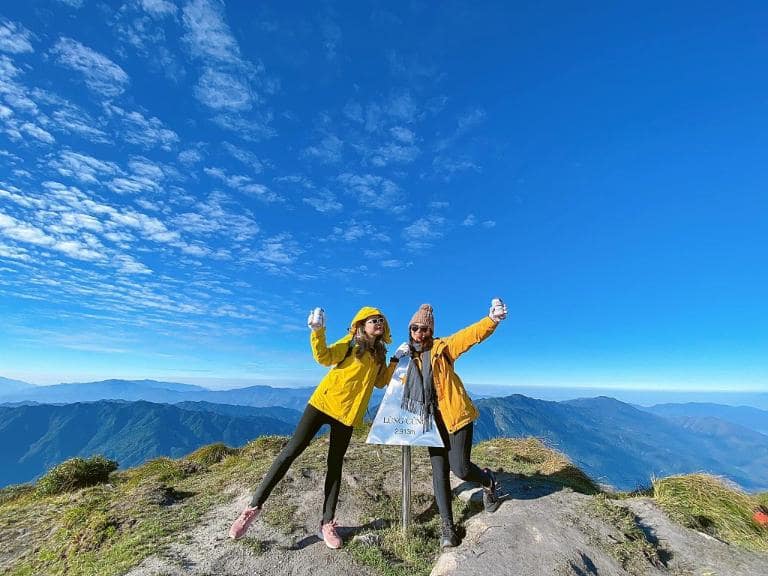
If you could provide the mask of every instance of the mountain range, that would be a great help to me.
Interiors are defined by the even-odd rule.
[[[113,379],[98,382],[80,383],[69,383],[13,389],[0,388],[0,403],[36,402],[43,404],[57,404],[106,400],[146,401],[150,402],[174,404],[182,402],[202,402],[262,407],[273,406],[281,406],[302,411],[314,389],[313,387],[297,388],[282,388],[263,385],[225,390],[211,390],[194,385],[148,380],[121,380]]]
[[[697,417],[667,418],[647,412],[611,398],[604,397],[558,402],[538,400],[518,394],[502,398],[481,399],[476,403],[481,414],[475,425],[475,441],[499,437],[537,436],[554,448],[566,454],[593,478],[620,489],[629,490],[647,486],[652,477],[704,471],[724,476],[748,490],[768,490],[768,436],[748,428],[713,417]]]
[[[231,446],[239,446],[258,436],[271,434],[286,435],[292,433],[300,413],[284,408],[274,409],[220,406],[206,411],[202,405],[182,407],[147,402],[100,401],[60,405],[26,405],[0,408],[0,486],[31,481],[59,462],[72,457],[99,454],[118,461],[121,467],[131,467],[157,456],[180,457],[205,444],[223,442]],[[229,415],[227,411],[243,411],[238,415]]]
[[[14,393],[1,388],[0,435],[6,441],[0,449],[0,485],[29,481],[66,457],[99,453],[118,460],[122,466],[131,466],[160,455],[181,456],[204,444],[220,441],[237,446],[261,434],[291,434],[313,389],[260,386],[214,392],[197,386],[148,380],[137,381],[109,380],[101,382],[39,386],[17,384]],[[480,398],[476,403],[481,413],[475,428],[475,442],[488,438],[536,436],[563,452],[595,479],[623,490],[647,485],[651,477],[704,470],[723,475],[749,490],[767,489],[768,477],[768,412],[753,408],[697,403],[656,405],[646,409],[604,397],[555,402],[536,399],[517,394],[500,398]],[[377,390],[371,401],[368,417],[374,416],[381,393]],[[73,399],[93,401],[71,403]]]

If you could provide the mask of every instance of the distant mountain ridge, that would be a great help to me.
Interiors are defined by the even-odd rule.
[[[37,387],[35,385],[22,381],[0,377],[0,397],[10,393],[33,390]]]
[[[727,477],[748,490],[768,490],[768,436],[717,419],[676,421],[643,411],[611,398],[602,397],[561,402],[544,401],[518,395],[503,398],[482,399],[476,402],[481,414],[475,426],[475,441],[498,437],[537,436],[566,454],[592,477],[621,489],[629,490],[648,485],[652,476],[665,476],[704,470]]]
[[[261,407],[272,406],[283,406],[287,408],[302,410],[314,388],[280,388],[263,385],[225,390],[209,390],[199,386],[150,380],[113,380],[85,383],[70,383],[21,389],[6,393],[0,388],[0,403],[15,403],[29,401],[47,404],[54,404],[110,400],[143,401],[172,404],[183,402],[198,402],[203,401],[212,403]]]
[[[730,406],[711,403],[694,403],[690,402],[678,404],[659,404],[641,409],[664,417],[713,417],[733,423],[759,432],[768,435],[768,411],[746,406]]]
[[[101,454],[118,461],[122,467],[134,466],[156,456],[180,457],[205,444],[223,442],[231,446],[239,446],[256,437],[271,434],[285,435],[291,433],[300,414],[285,408],[273,409],[234,407],[250,412],[235,416],[200,409],[184,409],[176,406],[138,401],[99,401],[61,405],[37,405],[0,408],[0,485],[27,482],[40,475],[52,466],[68,458]],[[290,422],[278,419],[278,415],[289,418]]]

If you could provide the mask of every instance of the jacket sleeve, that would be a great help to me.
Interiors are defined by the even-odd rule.
[[[382,388],[386,386],[390,381],[398,364],[398,361],[390,361],[388,365],[384,366],[381,368],[374,384],[378,388]]]
[[[314,358],[320,365],[329,366],[337,364],[343,360],[348,349],[351,336],[347,335],[330,346],[326,345],[326,331],[324,327],[310,333],[310,342]]]
[[[478,343],[490,336],[494,331],[498,325],[487,316],[481,320],[443,339],[445,341],[448,352],[451,358],[455,361],[462,354]]]

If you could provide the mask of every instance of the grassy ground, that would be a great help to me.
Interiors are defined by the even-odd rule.
[[[0,557],[0,571],[11,576],[37,575],[106,576],[121,574],[150,554],[155,553],[182,531],[195,524],[210,507],[229,498],[227,490],[235,478],[243,474],[260,475],[284,440],[264,436],[246,446],[236,455],[226,456],[208,466],[196,461],[159,458],[127,471],[113,473],[109,483],[52,496],[43,495],[29,487],[16,487],[0,491],[0,538],[6,550]],[[213,461],[218,458],[207,454],[202,460]]]
[[[766,495],[751,496],[746,494],[719,478],[703,474],[693,474],[656,479],[653,483],[654,497],[670,516],[684,525],[708,534],[730,543],[739,545],[752,550],[768,551],[768,528],[762,527],[751,518],[758,505],[765,501]]]
[[[196,523],[215,505],[228,501],[259,479],[287,440],[281,437],[262,437],[237,450],[219,444],[205,447],[180,460],[158,458],[130,470],[112,473],[108,483],[54,495],[44,495],[33,486],[15,486],[0,490],[0,572],[13,576],[52,575],[81,576],[122,574],[151,554],[156,554]],[[431,570],[439,551],[440,520],[432,497],[431,472],[426,448],[413,448],[412,505],[414,523],[407,537],[403,535],[399,521],[401,514],[400,487],[401,449],[364,445],[365,429],[357,432],[345,460],[342,502],[358,514],[357,538],[346,543],[342,551],[384,576],[427,576]],[[592,481],[561,454],[546,447],[537,439],[495,439],[474,446],[472,458],[475,463],[524,478],[526,482],[550,482],[586,494],[596,495],[592,512],[608,520],[626,537],[614,554],[630,572],[636,560],[655,562],[655,550],[649,547],[630,515],[610,504]],[[752,510],[761,502],[768,505],[768,494],[749,497],[711,477],[695,475],[655,480],[652,495],[673,516],[685,524],[710,533],[724,540],[756,550],[768,550],[768,530],[751,521]],[[288,493],[290,482],[282,482],[274,492],[262,520],[285,534],[302,532],[306,514],[295,506]],[[293,472],[318,482],[324,475],[327,437],[317,438],[292,468]],[[454,519],[460,523],[479,511],[478,504],[454,499]],[[262,542],[247,537],[240,542],[257,556],[265,551]]]

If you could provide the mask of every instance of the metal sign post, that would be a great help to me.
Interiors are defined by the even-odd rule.
[[[402,534],[406,536],[411,523],[411,446],[402,446]]]
[[[404,381],[411,358],[401,358],[384,395],[367,438],[366,443],[385,445],[397,445],[402,447],[402,532],[406,536],[411,524],[412,467],[411,460],[411,446],[425,446],[444,447],[443,441],[434,423],[425,430],[421,416],[402,409],[402,402],[404,391]]]

